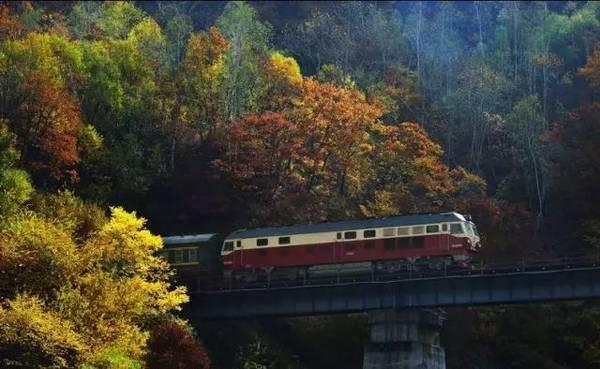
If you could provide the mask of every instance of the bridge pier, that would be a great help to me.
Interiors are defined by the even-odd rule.
[[[363,364],[363,369],[446,369],[445,352],[440,343],[440,331],[444,318],[443,312],[436,310],[429,310],[407,309],[405,310],[386,310],[369,312],[369,321],[370,335],[369,342],[365,348]]]

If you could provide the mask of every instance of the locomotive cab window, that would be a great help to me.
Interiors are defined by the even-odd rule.
[[[242,244],[241,246],[241,240],[238,240],[236,243],[236,248],[241,248]]]
[[[268,240],[267,238],[263,238],[261,239],[257,239],[256,241],[256,245],[259,246],[267,246],[268,244]]]
[[[442,232],[447,232],[448,230],[448,225],[446,224],[442,224]]]
[[[363,237],[366,238],[374,238],[376,235],[376,231],[374,230],[365,230],[363,233]]]
[[[226,252],[233,251],[233,241],[227,241],[226,243],[225,241],[222,251]]]
[[[428,225],[426,228],[426,233],[435,233],[439,232],[439,225]]]
[[[290,237],[279,237],[278,243],[281,245],[284,244],[290,244]]]
[[[342,233],[340,232],[338,232],[336,236],[337,239],[342,239]]]
[[[450,225],[450,233],[453,234],[460,234],[464,233],[462,229],[462,228],[461,224],[457,223],[455,223]]]
[[[352,231],[353,232],[345,232],[344,235],[344,239],[356,239],[356,232]]]

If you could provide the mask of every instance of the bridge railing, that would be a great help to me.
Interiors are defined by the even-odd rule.
[[[225,279],[220,276],[196,279],[196,292],[247,290],[302,287],[373,282],[385,282],[420,279],[445,278],[459,276],[474,276],[494,274],[532,273],[556,270],[590,268],[600,267],[600,255],[571,255],[569,256],[528,259],[526,258],[498,261],[475,262],[469,269],[458,269],[445,267],[438,269],[425,269],[417,263],[416,267],[394,272],[383,272],[372,270],[366,273],[350,273],[340,269],[336,272],[325,276],[313,276],[307,275],[291,280],[272,279],[266,274],[262,279],[255,281],[243,281],[231,279]]]

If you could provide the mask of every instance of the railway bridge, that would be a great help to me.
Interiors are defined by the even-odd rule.
[[[382,368],[391,369],[445,369],[445,353],[439,342],[439,332],[442,326],[443,316],[439,307],[527,303],[600,298],[600,263],[598,258],[563,258],[550,260],[511,264],[489,264],[485,267],[467,271],[439,271],[424,273],[408,273],[380,276],[370,275],[348,276],[336,275],[323,279],[235,286],[231,285],[216,285],[209,289],[193,291],[188,313],[203,319],[237,319],[365,312],[369,313],[370,341],[365,349],[363,368],[368,369]]]

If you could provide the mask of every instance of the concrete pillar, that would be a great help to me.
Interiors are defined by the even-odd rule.
[[[369,312],[370,339],[365,349],[363,365],[363,369],[445,369],[445,351],[440,345],[440,331],[445,316],[440,310],[425,310],[411,309],[409,310],[390,310]]]

